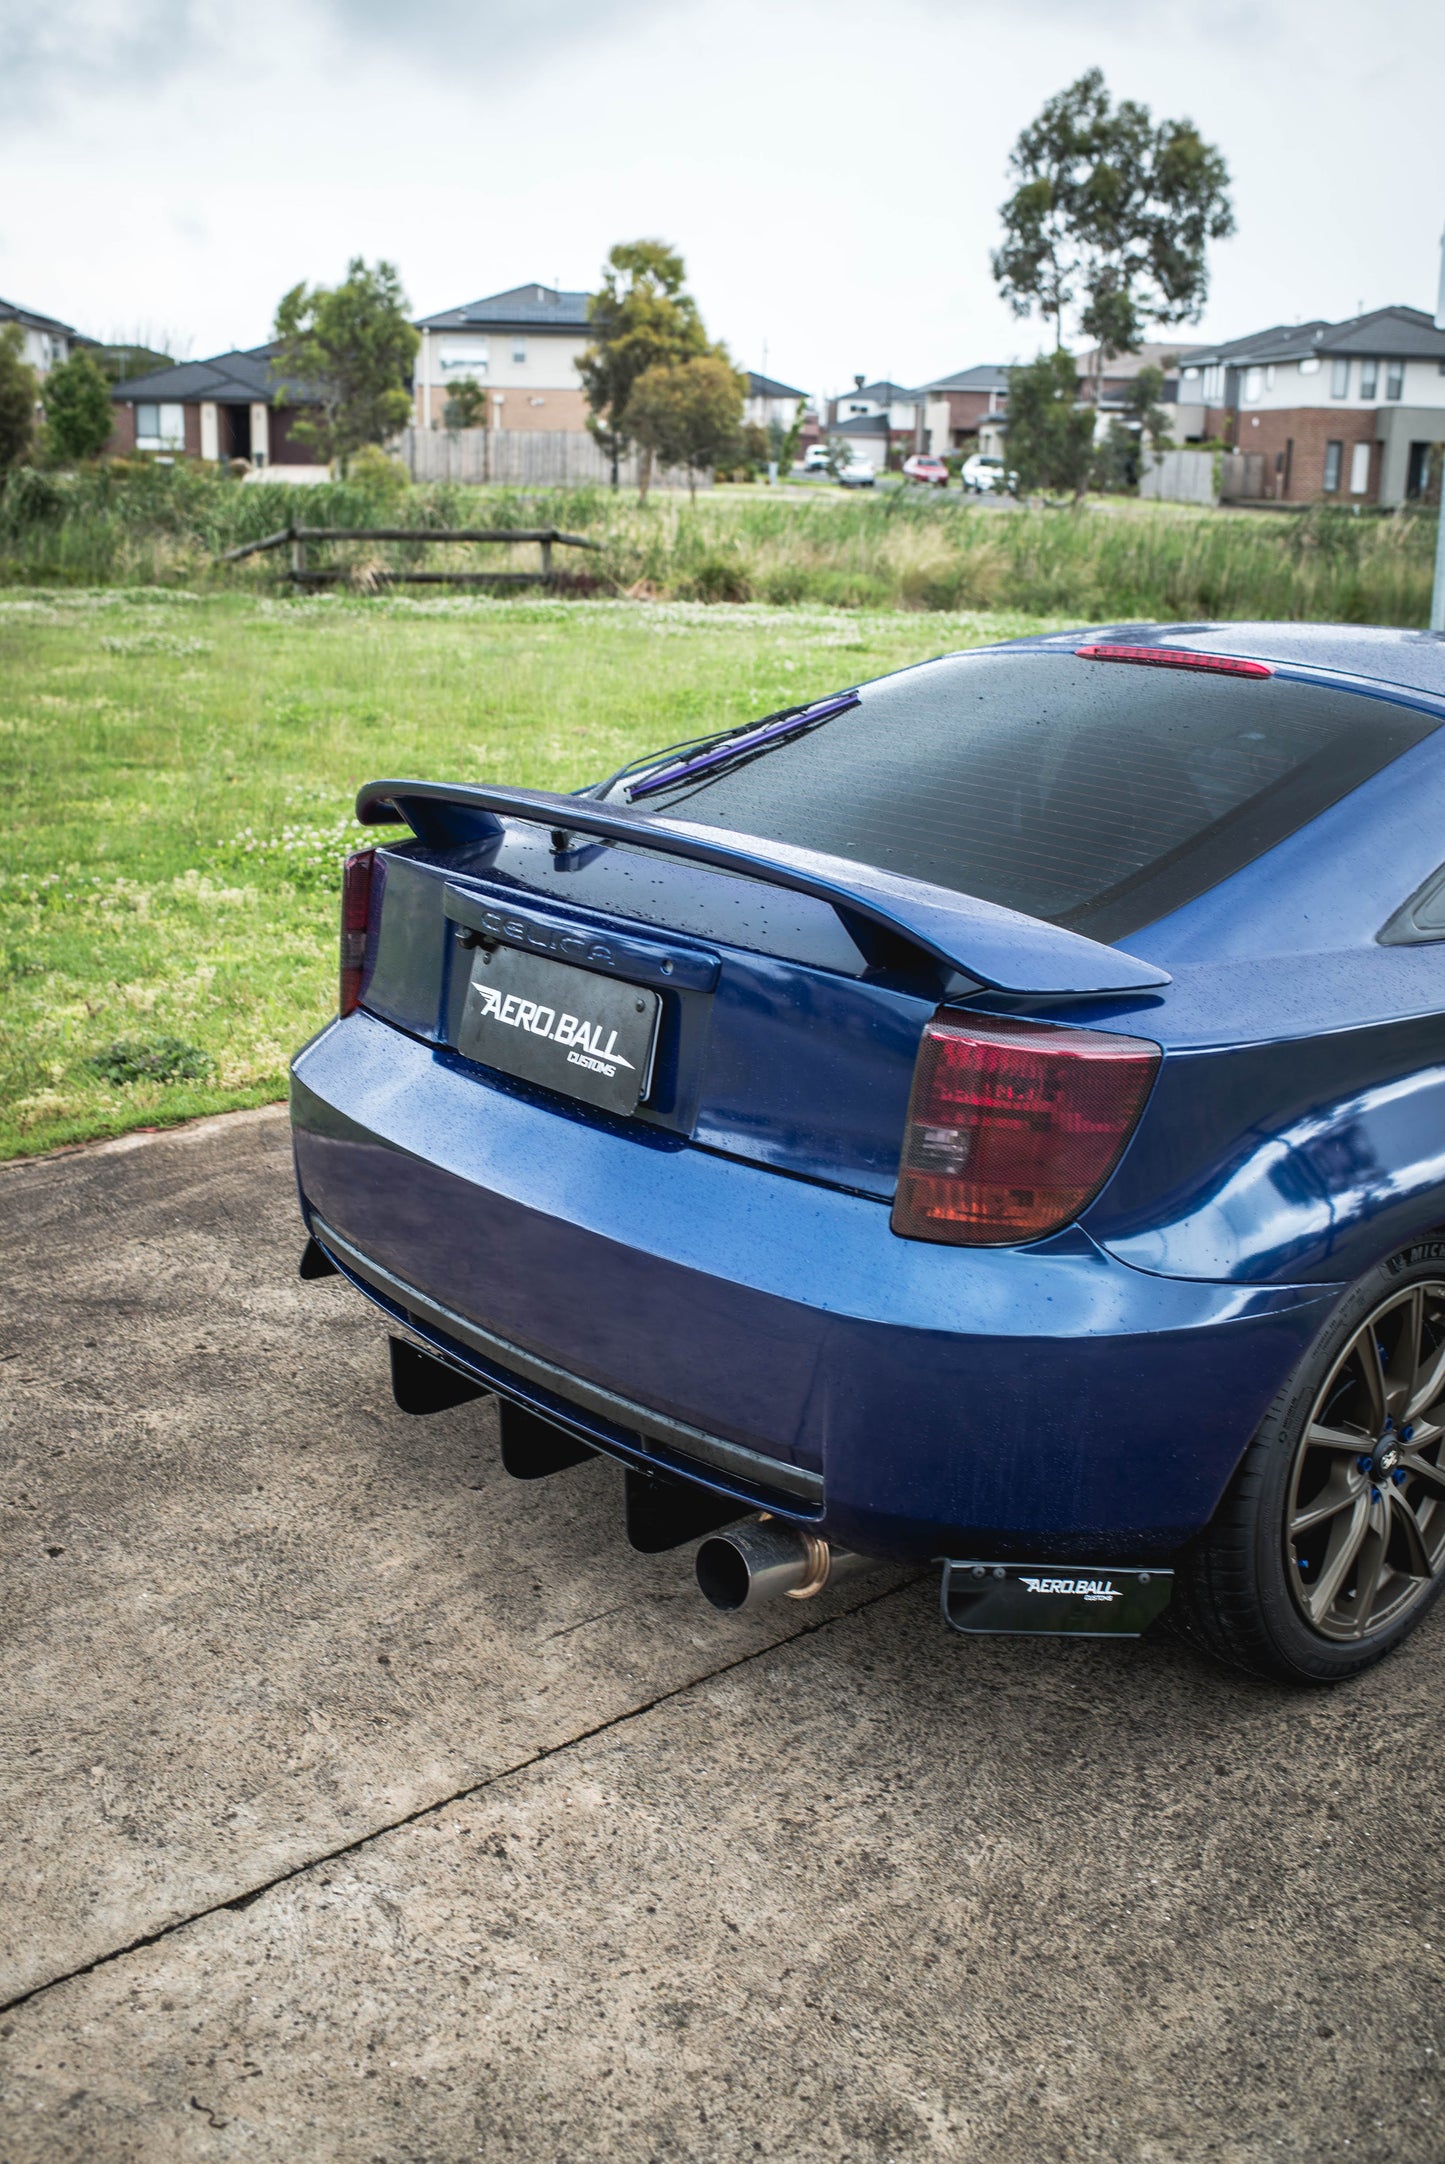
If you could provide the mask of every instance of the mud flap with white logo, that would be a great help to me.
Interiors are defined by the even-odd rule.
[[[941,1592],[943,1617],[953,1629],[969,1634],[1077,1635],[1096,1637],[1138,1637],[1168,1604],[1173,1584],[1173,1571],[1154,1568],[1016,1564],[944,1559]]]

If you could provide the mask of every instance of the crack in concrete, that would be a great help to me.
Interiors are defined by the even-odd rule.
[[[911,1578],[902,1585],[891,1586],[838,1614],[806,1622],[788,1638],[760,1647],[555,1744],[547,1746],[481,1780],[473,1782],[286,1869],[242,1893],[213,1902],[33,1986],[0,2003],[0,2018],[22,2008],[41,1996],[160,1943],[210,1917],[248,1909],[268,1893],[323,1866],[360,1852],[377,1840],[432,1817],[455,1804],[467,1801],[533,1768],[644,1716],[653,1710],[771,1654],[785,1652],[805,1640],[908,1589],[917,1579]]]

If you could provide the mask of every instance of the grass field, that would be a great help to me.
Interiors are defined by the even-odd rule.
[[[357,785],[374,775],[411,773],[575,787],[639,751],[819,694],[933,653],[1047,626],[1039,617],[532,600],[285,599],[129,589],[23,593],[0,594],[0,776],[8,817],[0,874],[0,1156],[278,1098],[291,1052],[334,1006],[337,877],[342,854],[360,834],[348,817]]]
[[[280,484],[244,484],[195,463],[50,474],[21,469],[0,486],[0,585],[145,584],[262,592],[274,589],[277,560],[261,556],[231,567],[217,562],[225,548],[275,532],[296,518],[320,526],[402,525],[418,536],[401,544],[341,543],[329,559],[362,588],[383,567],[454,568],[468,559],[427,539],[438,527],[557,525],[598,545],[567,560],[604,594],[743,603],[949,612],[1005,608],[1091,620],[1245,617],[1425,625],[1428,615],[1436,520],[1428,511],[1380,517],[1322,505],[1300,513],[1199,510],[1122,498],[1091,499],[1078,511],[1000,504],[898,487],[870,495],[804,487],[717,487],[691,504],[684,492],[657,492],[643,505],[634,492],[589,488],[537,492],[400,484],[382,495],[353,484],[327,484],[299,493]],[[536,550],[490,553],[489,568],[535,567]]]

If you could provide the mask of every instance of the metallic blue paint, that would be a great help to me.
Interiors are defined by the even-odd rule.
[[[917,1559],[943,1551],[1054,1560],[1164,1560],[1208,1521],[1257,1422],[1349,1283],[1401,1244],[1445,1228],[1445,943],[1382,947],[1379,930],[1445,857],[1445,731],[1440,731],[1233,877],[1130,938],[1145,983],[1111,990],[1105,968],[1068,976],[1077,952],[1036,935],[1052,930],[946,895],[815,858],[802,865],[647,819],[648,848],[550,847],[540,818],[575,827],[579,803],[516,792],[433,791],[419,841],[380,851],[361,1012],[325,1030],[295,1061],[292,1113],[303,1207],[421,1292],[579,1378],[771,1457],[823,1474],[823,1529],[846,1546]],[[1074,1228],[1033,1246],[971,1250],[897,1239],[887,1221],[909,1084],[922,1022],[943,1003],[1149,1037],[1164,1051],[1152,1099],[1114,1175]],[[718,964],[716,990],[666,990],[654,1103],[622,1120],[471,1066],[451,1049],[464,962],[443,899],[453,889],[585,934],[690,943]],[[1293,675],[1445,714],[1445,640],[1345,626],[1110,626],[1020,645],[1040,658],[1106,636],[1260,657]],[[644,1458],[635,1437],[449,1344],[463,1364],[622,1458]],[[801,1517],[807,1509],[678,1461],[708,1484]]]
[[[558,1117],[543,1093],[506,1092],[468,1067],[361,1013],[332,1025],[298,1057],[292,1089],[297,1168],[304,1201],[356,1247],[422,1291],[587,1379],[760,1452],[825,1473],[825,1530],[844,1544],[914,1557],[986,1532],[1001,1553],[1090,1554],[1106,1534],[1120,1556],[1162,1557],[1208,1515],[1232,1468],[1238,1407],[1255,1419],[1325,1312],[1320,1289],[1194,1285],[1132,1271],[1076,1232],[1025,1250],[962,1250],[897,1240],[881,1202],[732,1161],[621,1121]],[[585,1419],[572,1423],[615,1450],[616,1435]]]
[[[996,988],[1023,993],[1126,990],[1168,982],[1164,971],[1066,929],[983,900],[783,842],[720,838],[719,830],[681,820],[662,820],[629,808],[540,791],[391,780],[368,784],[359,792],[355,813],[362,824],[393,824],[398,810],[423,841],[442,842],[470,817],[479,836],[488,831],[480,822],[502,815],[525,818],[567,833],[595,836],[764,880],[815,897],[901,937],[937,959]]]

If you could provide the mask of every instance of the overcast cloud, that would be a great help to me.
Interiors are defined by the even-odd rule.
[[[1403,301],[1432,306],[1445,201],[1445,132],[1437,112],[1445,67],[1445,11],[1433,0],[1337,0],[1234,0],[1178,11],[1139,0],[1012,0],[1007,8],[947,0],[732,0],[727,8],[670,0],[250,0],[244,9],[209,0],[0,0],[0,294],[105,336],[166,323],[198,354],[265,338],[278,296],[297,279],[330,280],[354,252],[396,260],[417,311],[432,312],[530,278],[590,286],[612,241],[653,232],[681,247],[710,328],[744,361],[822,393],[861,371],[909,380],[1032,351],[1041,334],[1000,305],[987,270],[1013,137],[1047,96],[1096,63],[1115,92],[1194,119],[1223,150],[1234,173],[1239,235],[1215,251],[1213,290],[1200,335],[1234,335],[1270,322]]]

